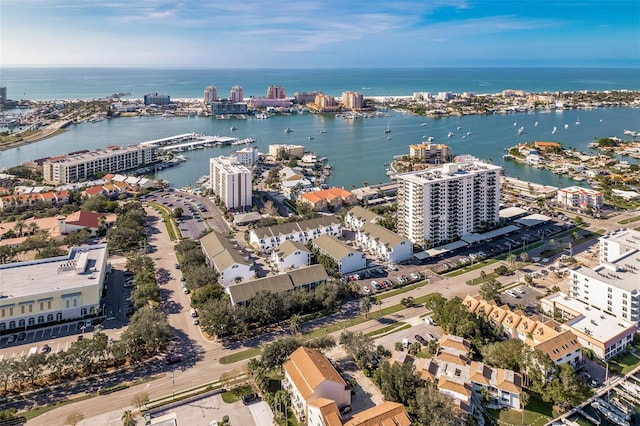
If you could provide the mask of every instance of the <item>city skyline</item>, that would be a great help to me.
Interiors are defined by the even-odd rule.
[[[420,67],[559,66],[640,67],[640,3],[634,0],[536,1],[511,2],[482,0],[403,1],[399,2],[275,1],[268,3],[250,0],[239,3],[213,3],[190,0],[176,3],[159,0],[146,0],[133,3],[117,1],[107,3],[90,0],[2,0],[1,31],[2,45],[0,61],[4,66],[208,67],[287,68],[322,67]]]

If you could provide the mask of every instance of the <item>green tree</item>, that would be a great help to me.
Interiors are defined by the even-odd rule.
[[[302,321],[302,317],[298,314],[293,314],[289,320],[289,326],[291,330],[294,334],[299,334],[301,331]]]
[[[482,298],[488,301],[494,300],[499,301],[499,297],[501,286],[500,282],[494,279],[488,280],[490,281],[485,281],[482,285],[480,289],[480,294]]]
[[[7,393],[9,383],[13,380],[13,378],[16,373],[16,364],[14,360],[9,358],[4,358],[0,360],[0,384],[3,388],[5,393]]]
[[[525,347],[524,343],[517,339],[507,339],[507,340],[491,343],[479,348],[484,362],[495,367],[508,369],[516,371],[520,371],[523,364],[523,360],[524,356],[523,352]]]
[[[28,356],[19,361],[16,367],[19,371],[27,377],[32,387],[35,387],[35,382],[41,375],[44,369],[45,364],[46,360],[46,356],[41,353],[36,353]]]
[[[380,365],[379,373],[380,389],[386,400],[391,401],[398,402],[408,407],[413,401],[416,395],[416,391],[422,386],[422,380],[415,371],[413,365],[409,363],[400,364],[384,362]]]
[[[455,412],[452,398],[438,391],[438,390],[432,382],[427,382],[416,390],[415,399],[409,402],[409,410],[416,424],[423,426],[438,426],[445,425],[464,424]]]
[[[202,329],[211,336],[224,337],[233,334],[237,329],[236,327],[237,323],[234,306],[233,308],[227,299],[210,299],[200,306],[200,324]]]
[[[286,336],[269,343],[264,346],[261,353],[261,364],[268,370],[281,366],[296,349],[304,344],[304,340],[299,336]]]
[[[129,326],[122,336],[121,340],[125,347],[127,355],[133,360],[137,361],[148,355],[155,355],[166,349],[173,337],[173,331],[168,322],[165,314],[159,310],[154,308],[144,307],[136,312],[131,319]]]
[[[122,415],[121,417],[122,425],[125,426],[135,426],[136,422],[134,417],[131,411],[129,410],[125,410]]]
[[[368,318],[368,313],[370,312],[373,299],[371,296],[365,296],[360,299],[359,303],[359,307],[360,311],[364,314],[365,318]]]

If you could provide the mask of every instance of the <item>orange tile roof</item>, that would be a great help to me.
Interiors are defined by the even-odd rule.
[[[439,343],[441,348],[449,348],[464,353],[468,353],[471,347],[470,342],[465,339],[452,335],[446,334],[441,337]]]
[[[489,385],[491,376],[491,369],[492,368],[481,362],[477,362],[473,361],[470,364],[470,375],[469,377],[470,381],[484,385]]]
[[[102,186],[94,186],[83,191],[89,195],[96,195],[102,193],[104,190]]]
[[[519,394],[522,390],[522,377],[520,373],[516,373],[511,370],[503,369],[496,369],[496,388],[507,391],[513,393]]]
[[[342,423],[339,411],[335,401],[329,399],[323,398],[318,398],[318,399],[308,402],[308,406],[313,406],[318,408],[323,418],[325,426],[342,426]]]
[[[78,211],[73,213],[72,213],[66,217],[66,223],[68,224],[92,228],[99,228],[100,224],[100,218],[104,216],[107,223],[115,221],[115,214],[106,214],[88,211]]]
[[[460,365],[464,366],[467,365],[467,360],[464,356],[456,355],[443,351],[436,357],[437,361]]]
[[[283,364],[283,368],[286,370],[297,389],[305,399],[309,398],[317,387],[325,381],[331,381],[346,387],[346,383],[326,357],[320,352],[314,349],[305,347],[301,347],[292,353],[290,359]]]
[[[443,376],[438,382],[438,388],[451,391],[463,395],[468,398],[470,397],[472,392],[471,387],[469,384],[456,381],[450,379]]]
[[[109,173],[102,177],[104,178],[101,178],[105,181],[109,181],[113,179],[115,175],[116,174]]]
[[[354,414],[352,418],[343,425],[346,426],[385,426],[389,425],[402,426],[407,426],[411,425],[411,421],[403,405],[395,402],[386,401],[381,404],[356,414]]]
[[[53,192],[45,192],[40,194],[43,200],[51,200],[56,199],[56,194]]]

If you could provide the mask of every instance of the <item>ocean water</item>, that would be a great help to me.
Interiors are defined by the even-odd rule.
[[[640,130],[640,108],[610,108],[584,111],[575,110],[504,115],[454,117],[436,119],[403,115],[392,112],[389,118],[346,120],[330,115],[296,115],[276,117],[266,120],[217,120],[213,118],[120,118],[72,126],[61,135],[19,148],[0,152],[0,169],[35,159],[83,149],[93,149],[114,145],[127,145],[187,132],[254,138],[260,151],[266,153],[269,144],[282,143],[301,144],[321,157],[327,157],[333,168],[328,184],[347,188],[387,181],[385,169],[395,155],[408,154],[408,144],[419,143],[430,136],[451,147],[454,154],[470,154],[503,166],[506,175],[549,185],[566,186],[574,182],[546,171],[501,160],[505,149],[520,142],[537,140],[561,142],[565,146],[585,151],[594,138],[612,136],[623,137],[624,129]],[[196,70],[73,68],[0,68],[0,86],[7,86],[9,99],[89,99],[128,91],[134,99],[150,92],[168,94],[175,98],[200,98],[206,85],[216,85],[220,96],[224,96],[233,85],[243,85],[245,96],[263,96],[270,84],[283,85],[288,95],[298,91],[318,90],[340,96],[343,90],[356,90],[370,96],[411,95],[415,91],[493,93],[506,89],[522,89],[530,92],[623,89],[640,90],[640,74],[638,69],[512,68],[347,69],[293,70],[263,69],[220,69]],[[228,154],[234,147],[217,147],[187,153],[187,163],[160,172],[160,176],[178,187],[194,184],[197,178],[209,172],[209,157]],[[525,126],[525,133],[518,137],[517,128]],[[387,126],[392,130],[389,135],[383,133]],[[293,129],[292,133],[284,133],[285,128]],[[446,137],[451,130],[455,136]],[[552,134],[554,126],[559,130]]]
[[[245,97],[266,95],[268,85],[282,85],[290,97],[297,91],[308,91],[319,90],[329,95],[338,96],[345,90],[361,91],[365,96],[407,96],[419,91],[438,93],[442,91],[459,92],[494,93],[507,89],[521,89],[532,92],[594,90],[599,91],[621,89],[640,90],[640,70],[632,68],[617,69],[605,68],[360,68],[325,69],[163,69],[121,68],[24,68],[0,67],[0,86],[7,87],[9,99],[51,100],[56,99],[90,99],[109,96],[115,93],[131,93],[131,98],[142,98],[146,93],[156,92],[178,98],[202,98],[205,86],[216,85],[220,97],[227,97],[233,84],[243,86]]]

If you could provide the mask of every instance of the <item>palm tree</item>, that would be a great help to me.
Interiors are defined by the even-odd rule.
[[[27,225],[28,233],[32,235],[33,235],[40,229],[38,225],[34,220]]]
[[[515,271],[516,267],[516,256],[512,253],[510,253],[506,258],[507,263],[509,264],[509,268],[511,271]]]
[[[123,412],[121,419],[123,426],[135,426],[136,422],[132,413],[130,410],[127,410]]]
[[[298,314],[293,314],[290,319],[289,324],[289,326],[291,330],[294,334],[299,334],[301,331],[302,319],[300,315]]]
[[[24,220],[20,219],[21,220],[16,221],[14,228],[15,232],[20,236],[22,236],[23,231],[25,228],[25,224]]]
[[[360,301],[359,305],[360,311],[364,314],[365,318],[368,318],[368,313],[370,312],[372,301],[372,297],[370,296],[364,296]]]
[[[524,414],[527,403],[528,404],[530,397],[529,393],[522,391],[519,396],[521,407],[522,405],[522,413],[521,422],[523,426],[524,424]]]
[[[523,252],[519,254],[521,262],[526,263],[528,259],[528,254],[525,252]]]

